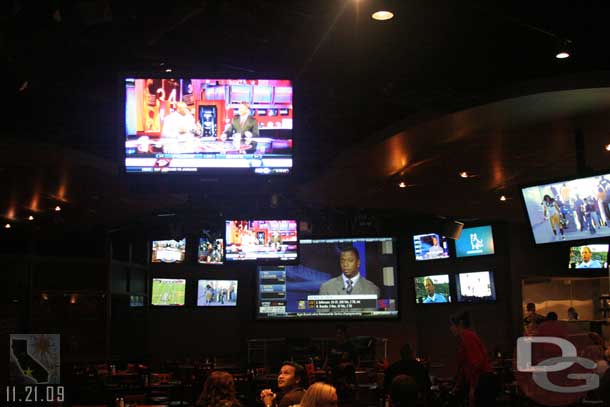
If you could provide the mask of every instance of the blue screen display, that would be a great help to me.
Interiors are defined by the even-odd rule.
[[[491,225],[476,227],[468,228],[464,228],[459,239],[456,242],[456,257],[465,257],[487,255],[495,253],[494,248],[494,243],[492,229]]]

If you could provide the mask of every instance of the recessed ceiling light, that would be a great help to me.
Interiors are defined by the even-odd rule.
[[[404,188],[406,187],[406,183],[404,182],[400,182],[399,185],[400,188]]]
[[[459,176],[463,178],[468,178],[469,176],[469,174],[465,171],[463,171],[459,173]]]
[[[607,151],[610,151],[610,144],[607,144],[605,147],[606,152]]]
[[[570,53],[566,51],[560,51],[554,56],[558,59],[566,59],[570,57]]]
[[[31,214],[28,218],[29,221],[33,221],[34,219],[34,218]]]
[[[373,19],[379,21],[386,21],[391,19],[395,16],[394,15],[391,11],[384,10],[380,10],[373,13],[372,16]]]
[[[5,229],[10,229],[11,228],[11,224],[8,223],[4,225]]]
[[[165,70],[166,73],[171,73],[172,71],[172,69],[168,68],[166,69]]]
[[[54,210],[57,212],[61,211],[61,207],[59,205],[55,207]]]
[[[502,201],[506,201],[507,199],[508,198],[504,195],[503,195],[499,198],[501,202]]]

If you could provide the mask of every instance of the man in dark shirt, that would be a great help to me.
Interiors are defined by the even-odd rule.
[[[296,363],[290,362],[285,362],[282,366],[277,380],[278,384],[279,395],[277,395],[270,389],[261,390],[260,397],[266,407],[286,407],[300,403],[302,397],[305,392],[302,386],[305,381],[305,371],[304,367]]]
[[[390,391],[392,380],[399,375],[406,375],[412,378],[417,385],[419,393],[426,398],[430,390],[431,384],[428,372],[425,366],[419,362],[414,357],[414,353],[409,344],[405,344],[400,351],[401,359],[389,366],[385,372],[384,387],[386,392]]]

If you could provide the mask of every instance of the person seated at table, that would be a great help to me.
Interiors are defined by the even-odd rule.
[[[426,399],[430,391],[431,384],[428,371],[424,365],[415,359],[414,352],[409,344],[405,344],[400,351],[401,359],[398,361],[393,363],[386,369],[384,377],[384,388],[386,393],[390,393],[393,379],[400,375],[405,375],[411,377],[417,385],[418,391]]]
[[[279,395],[275,394],[271,389],[265,389],[260,392],[260,397],[266,407],[288,407],[292,405],[299,404],[305,392],[302,387],[306,379],[306,371],[302,365],[292,362],[284,362],[280,370],[277,380]]]
[[[390,405],[394,407],[408,407],[415,406],[418,400],[418,386],[414,378],[404,374],[397,375],[399,376],[394,377],[391,383],[389,395]]]
[[[316,382],[309,387],[302,398],[298,407],[334,407],[338,406],[338,398],[336,389],[332,385],[320,382]]]
[[[223,140],[232,139],[236,144],[241,141],[242,137],[247,145],[253,137],[258,137],[259,135],[258,123],[250,114],[250,106],[246,101],[239,104],[238,114],[234,116],[230,123],[226,127],[222,135]]]
[[[526,336],[530,336],[534,334],[537,328],[541,323],[545,321],[545,316],[536,313],[536,305],[530,302],[526,306],[526,315],[523,320],[524,327],[524,331]]]
[[[242,405],[236,397],[236,391],[233,376],[227,372],[223,371],[213,371],[208,377],[205,382],[202,392],[197,401],[196,405],[203,407],[241,407]]]

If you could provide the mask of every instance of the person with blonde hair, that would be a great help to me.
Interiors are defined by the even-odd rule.
[[[309,387],[303,396],[299,405],[299,407],[336,407],[338,404],[338,399],[336,389],[331,385],[320,382],[316,382]]]
[[[196,405],[203,407],[241,407],[241,404],[236,397],[236,391],[233,377],[230,373],[223,371],[213,371],[206,380],[202,392],[197,401]]]

